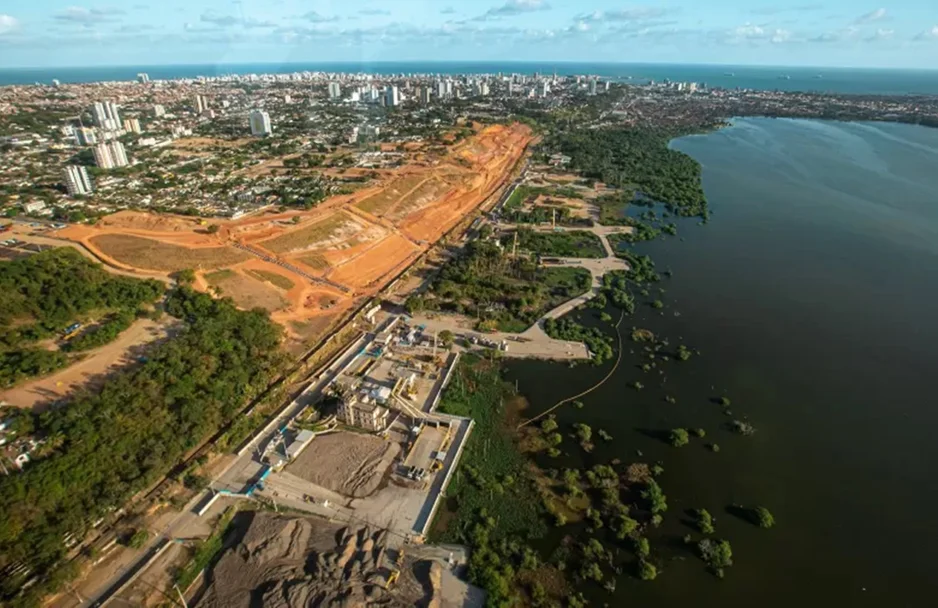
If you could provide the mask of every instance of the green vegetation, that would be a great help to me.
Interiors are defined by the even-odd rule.
[[[654,128],[629,129],[625,128],[581,129],[556,133],[545,141],[545,148],[558,151],[571,157],[570,167],[586,177],[597,179],[607,184],[643,195],[652,200],[665,203],[672,212],[684,216],[707,216],[706,200],[701,183],[701,169],[699,163],[687,155],[667,147],[670,140],[685,133],[673,130]]]
[[[669,442],[674,447],[681,447],[689,443],[689,434],[687,430],[683,428],[675,428],[670,431],[669,436]]]
[[[611,343],[613,339],[598,328],[587,328],[567,316],[558,319],[547,319],[544,323],[544,328],[547,335],[554,339],[570,341],[581,342],[585,344],[593,356],[592,360],[594,364],[599,365],[612,358],[615,353]]]
[[[461,358],[439,407],[443,412],[472,418],[476,422],[458,469],[447,491],[447,509],[439,515],[434,532],[434,541],[467,543],[472,549],[469,571],[470,580],[487,591],[490,606],[508,606],[519,591],[516,577],[520,570],[531,565],[531,559],[525,559],[526,547],[518,540],[537,538],[547,530],[541,518],[543,511],[535,483],[514,441],[511,430],[505,423],[505,400],[514,396],[513,386],[502,380],[497,362],[469,355]],[[445,521],[445,529],[438,528]]]
[[[70,352],[79,352],[99,347],[111,342],[132,325],[136,317],[128,311],[121,311],[108,317],[97,325],[71,339],[63,346],[63,350]]]
[[[142,548],[146,543],[149,537],[149,532],[145,529],[137,529],[129,538],[127,541],[127,546],[131,548],[138,549]]]
[[[0,386],[8,387],[27,378],[48,373],[65,366],[70,359],[63,353],[48,350],[32,345],[38,341],[61,336],[65,330],[77,321],[83,321],[97,314],[113,312],[113,316],[87,337],[79,336],[77,346],[67,350],[83,350],[111,341],[130,324],[124,322],[142,306],[153,302],[163,294],[164,286],[156,280],[140,280],[112,275],[71,248],[58,248],[13,261],[0,263]]]
[[[722,573],[723,569],[732,565],[732,549],[728,540],[721,540],[703,539],[698,544],[698,550],[701,557],[716,574],[722,577]]]
[[[639,561],[638,571],[640,579],[647,581],[654,580],[657,576],[657,568],[652,564],[643,559]]]
[[[187,328],[172,339],[149,349],[145,363],[115,374],[97,392],[76,394],[69,403],[34,418],[35,436],[47,440],[45,455],[32,463],[20,474],[0,477],[0,570],[14,563],[24,563],[42,582],[32,587],[12,605],[28,605],[62,581],[58,573],[66,553],[65,538],[70,534],[80,538],[96,520],[106,516],[138,492],[167,474],[181,459],[239,413],[243,407],[262,392],[282,368],[281,331],[262,311],[240,312],[230,300],[217,300],[182,286],[170,294],[165,307],[168,313],[183,320]],[[0,598],[11,601],[25,581],[22,574],[0,580]],[[138,289],[136,281],[129,286]]]
[[[696,511],[696,524],[700,532],[704,534],[713,534],[715,531],[712,515],[705,509],[700,509]]]
[[[512,258],[493,243],[473,241],[465,249],[464,255],[448,263],[441,271],[431,290],[426,294],[409,297],[406,308],[412,313],[424,310],[440,310],[471,315],[478,319],[480,330],[524,331],[548,310],[587,291],[592,283],[588,270],[577,268],[541,268],[532,260],[524,257]]]
[[[772,528],[775,524],[775,519],[771,512],[766,507],[761,506],[745,509],[746,518],[759,527],[767,529]]]
[[[173,581],[179,588],[184,590],[188,589],[204,569],[209,566],[220,553],[224,547],[224,538],[232,519],[237,512],[237,508],[231,505],[221,516],[215,526],[213,533],[206,539],[198,543],[194,553],[190,559],[175,575]]]
[[[734,420],[729,424],[730,430],[736,433],[747,436],[754,434],[756,430],[752,424],[745,421],[738,420]]]
[[[519,248],[532,252],[543,257],[547,256],[581,258],[602,258],[606,255],[599,237],[591,232],[585,231],[542,232],[529,229],[520,229],[517,231]],[[506,237],[504,241],[505,247],[510,247],[512,237]]]

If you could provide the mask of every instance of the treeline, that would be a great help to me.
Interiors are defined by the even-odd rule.
[[[560,152],[571,157],[570,168],[588,178],[597,179],[615,187],[636,191],[654,200],[667,204],[673,212],[685,216],[707,216],[706,201],[701,182],[701,169],[699,163],[687,155],[668,147],[669,140],[681,134],[666,129],[648,128],[638,129],[611,128],[607,129],[580,129],[556,132],[545,141],[546,149]]]
[[[149,349],[145,363],[114,375],[98,392],[77,394],[64,406],[34,417],[35,435],[46,442],[47,455],[27,466],[23,473],[0,478],[0,572],[19,564],[27,566],[19,574],[0,577],[0,598],[12,605],[29,605],[67,579],[71,567],[66,561],[65,539],[70,535],[80,539],[93,522],[113,511],[137,493],[169,472],[185,455],[233,418],[240,409],[265,389],[282,367],[284,359],[280,351],[281,331],[262,310],[239,311],[229,299],[217,300],[182,286],[167,297],[166,311],[185,322],[185,329],[169,341]],[[34,575],[40,582],[17,598],[19,589]]]
[[[512,257],[494,243],[486,241],[472,241],[466,246],[462,255],[446,264],[428,294],[413,296],[407,300],[407,309],[412,313],[427,310],[440,310],[471,315],[479,319],[479,330],[523,331],[535,322],[539,316],[551,308],[588,290],[591,283],[589,271],[576,268],[541,268],[534,260],[522,256]]]
[[[70,248],[57,248],[18,260],[0,263],[0,386],[9,386],[27,378],[48,373],[65,365],[68,360],[62,353],[49,351],[32,346],[33,342],[56,336],[84,315],[97,311],[114,311],[132,316],[142,306],[153,302],[163,295],[165,287],[158,281],[115,276]],[[99,340],[110,334],[99,335]]]

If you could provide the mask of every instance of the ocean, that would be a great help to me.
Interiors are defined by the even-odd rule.
[[[153,79],[171,79],[232,74],[289,73],[302,71],[363,72],[382,74],[434,73],[458,74],[533,73],[564,75],[588,74],[611,79],[631,80],[636,83],[666,80],[702,83],[712,87],[766,90],[827,92],[845,94],[905,94],[938,95],[938,71],[924,70],[904,70],[704,65],[544,62],[410,62],[361,63],[344,62],[316,63],[118,66],[104,67],[0,68],[0,85],[25,84],[50,84],[54,78],[64,83],[134,80],[138,72],[145,72]]]
[[[653,582],[636,581],[628,568],[618,579],[615,597],[595,588],[590,605],[699,606],[786,608],[793,606],[905,607],[933,605],[938,586],[932,567],[932,549],[938,541],[938,484],[932,467],[938,460],[938,414],[931,380],[938,355],[938,320],[933,312],[938,293],[938,173],[938,130],[910,125],[745,118],[718,132],[675,140],[671,146],[699,160],[712,215],[708,224],[680,220],[677,236],[635,246],[674,274],[640,302],[635,315],[624,322],[625,353],[621,367],[604,387],[583,398],[584,408],[560,407],[556,420],[565,434],[576,421],[610,433],[616,441],[598,442],[590,455],[565,438],[561,458],[542,457],[546,468],[579,468],[612,461],[661,463],[665,470],[659,479],[669,506],[662,526],[648,533],[659,578]],[[512,360],[507,379],[518,384],[535,414],[591,385],[609,369]],[[734,561],[723,581],[710,574],[682,537],[700,539],[688,510],[706,507],[715,518],[716,537],[731,541]],[[632,327],[642,327],[702,354],[644,373],[642,347],[629,339]],[[778,522],[772,530],[759,529],[728,511],[732,504],[767,506]],[[705,428],[706,438],[675,449],[659,436],[674,427]],[[726,426],[733,418],[749,420],[758,430],[750,438],[734,434]],[[582,538],[599,534],[565,527],[556,532]],[[728,416],[713,398],[724,395],[732,400]],[[666,303],[662,312],[646,304],[658,296]],[[584,313],[586,323],[602,325],[593,311]],[[706,450],[705,441],[718,443],[719,454]],[[638,392],[631,385],[640,380],[646,387]]]

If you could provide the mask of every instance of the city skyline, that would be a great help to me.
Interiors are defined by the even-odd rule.
[[[372,1],[224,0],[139,2],[118,7],[101,4],[74,5],[72,0],[38,0],[26,6],[0,8],[0,47],[5,67],[41,67],[263,62],[477,61],[481,60],[684,63],[852,67],[933,68],[933,58],[938,51],[938,6],[927,0],[908,0],[889,6],[834,0],[810,4],[797,0],[716,0],[703,6],[684,0],[635,4],[604,0],[488,0],[475,4],[429,0],[396,0],[392,7]]]

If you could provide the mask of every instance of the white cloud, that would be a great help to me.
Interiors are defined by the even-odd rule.
[[[334,16],[330,17],[324,16],[320,14],[315,11],[309,11],[300,17],[306,20],[313,23],[324,23],[337,21],[338,17]]]
[[[884,8],[880,8],[860,16],[853,22],[856,24],[865,24],[880,21],[887,17],[887,10]]]
[[[2,35],[13,31],[18,28],[19,24],[18,20],[10,15],[4,14],[0,14],[0,35]]]
[[[548,10],[552,7],[544,0],[508,0],[504,5],[489,10],[477,19],[482,20],[493,18],[510,17],[532,12]]]
[[[916,40],[938,40],[938,24],[929,29],[922,32],[915,37]]]
[[[668,9],[657,7],[636,7],[628,9],[605,11],[596,11],[592,13],[578,17],[577,19],[583,21],[592,21],[597,22],[601,21],[610,22],[633,21],[642,21],[660,18],[668,13]]]
[[[885,40],[889,39],[893,37],[895,32],[893,29],[889,29],[879,28],[878,30],[866,39],[869,41],[874,41]]]
[[[75,6],[71,6],[53,15],[54,20],[85,25],[102,22],[115,21],[118,15],[124,14],[123,10],[115,8],[87,8]]]
[[[237,24],[240,20],[238,18],[230,15],[221,15],[210,12],[209,13],[205,13],[200,16],[200,21],[223,27]]]

